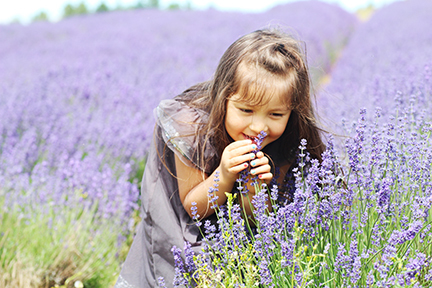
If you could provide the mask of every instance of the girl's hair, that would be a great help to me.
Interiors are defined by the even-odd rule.
[[[234,94],[239,94],[241,101],[245,101],[251,105],[261,105],[270,98],[263,96],[284,92],[286,103],[292,111],[284,133],[276,142],[277,156],[286,161],[293,161],[293,151],[297,151],[301,139],[305,138],[308,142],[308,150],[312,157],[321,160],[321,154],[325,148],[321,138],[321,131],[317,125],[311,98],[311,88],[309,74],[305,56],[298,41],[289,35],[277,29],[265,29],[255,31],[240,38],[231,45],[223,55],[212,80],[195,85],[182,93],[178,98],[190,106],[204,110],[209,114],[208,120],[199,130],[197,138],[202,140],[197,149],[196,153],[201,167],[207,166],[203,157],[204,153],[209,144],[216,147],[218,157],[220,158],[225,147],[232,141],[225,128],[225,118],[228,99]]]

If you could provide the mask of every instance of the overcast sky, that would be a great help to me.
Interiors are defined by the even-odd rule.
[[[94,10],[103,2],[110,8],[114,8],[120,6],[131,6],[139,2],[139,0],[47,0],[0,0],[0,24],[4,24],[9,23],[14,20],[18,20],[22,23],[29,23],[32,18],[41,11],[45,11],[48,15],[49,19],[55,21],[60,19],[62,15],[64,7],[68,4],[78,4],[84,1],[89,9]],[[204,9],[211,7],[222,10],[239,10],[247,12],[257,12],[264,11],[276,5],[291,2],[299,0],[158,0],[162,8],[166,7],[172,3],[177,3],[184,6],[188,1],[194,9]],[[402,0],[320,0],[331,3],[337,3],[345,9],[352,12],[372,4],[376,7],[381,7],[392,2]]]

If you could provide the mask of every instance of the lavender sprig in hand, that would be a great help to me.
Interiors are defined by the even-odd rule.
[[[249,166],[239,173],[239,177],[236,181],[240,184],[237,188],[239,192],[243,194],[247,194],[249,191],[246,184],[247,183],[249,182],[249,179],[253,181],[252,183],[253,185],[258,184],[258,176],[253,174],[251,178],[250,168],[250,164]],[[254,151],[251,151],[256,154],[257,153],[261,150],[263,141],[267,135],[267,133],[263,131],[261,131],[256,137],[250,138],[257,147]]]

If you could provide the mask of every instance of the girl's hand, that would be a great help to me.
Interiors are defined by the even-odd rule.
[[[263,152],[260,151],[256,153],[256,159],[255,159],[250,162],[251,168],[251,174],[254,175],[258,175],[258,178],[262,180],[271,180],[273,177],[272,173],[270,173],[271,169],[271,166],[267,163],[269,163],[269,159],[265,156]]]
[[[249,166],[248,162],[256,158],[254,151],[257,147],[251,140],[247,139],[248,140],[240,140],[229,144],[224,150],[222,154],[220,165],[220,177],[228,181],[233,182],[238,178],[238,173],[245,169]]]
[[[256,145],[249,139],[247,140],[242,140],[236,141],[228,145],[224,150],[221,158],[220,167],[221,178],[234,182],[238,178],[238,174],[249,166],[249,160],[252,167],[251,173],[254,175],[258,175],[259,179],[266,180],[271,180],[273,176],[270,172],[271,167],[270,167],[268,158],[260,150],[255,156],[254,150],[256,149]]]

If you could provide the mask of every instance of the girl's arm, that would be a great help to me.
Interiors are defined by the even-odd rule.
[[[192,203],[195,202],[197,209],[197,213],[200,219],[205,218],[214,213],[214,209],[210,209],[208,193],[209,188],[213,186],[215,177],[215,172],[209,175],[197,169],[186,165],[176,154],[175,160],[179,193],[180,199],[185,209],[192,218],[192,212],[191,208],[193,207]],[[216,193],[218,197],[217,204],[221,205],[225,203],[226,197],[224,193],[225,189],[229,189],[229,183],[222,183],[219,180],[219,192]]]
[[[225,192],[231,192],[239,173],[249,166],[248,161],[255,159],[254,167],[251,168],[256,170],[256,175],[261,175],[261,180],[270,180],[273,176],[270,172],[270,166],[267,159],[262,152],[258,152],[256,156],[252,151],[256,149],[256,145],[252,144],[252,140],[240,140],[229,144],[225,149],[222,155],[220,165],[210,176],[197,169],[187,165],[176,155],[175,160],[180,199],[186,211],[192,216],[192,203],[196,202],[197,212],[201,219],[209,216],[214,213],[214,209],[210,208],[209,188],[215,184],[216,173],[219,172],[218,190],[210,196],[217,196],[217,205],[223,205],[226,201],[226,197]],[[241,201],[245,208],[247,214],[251,214],[252,208],[249,200]]]

